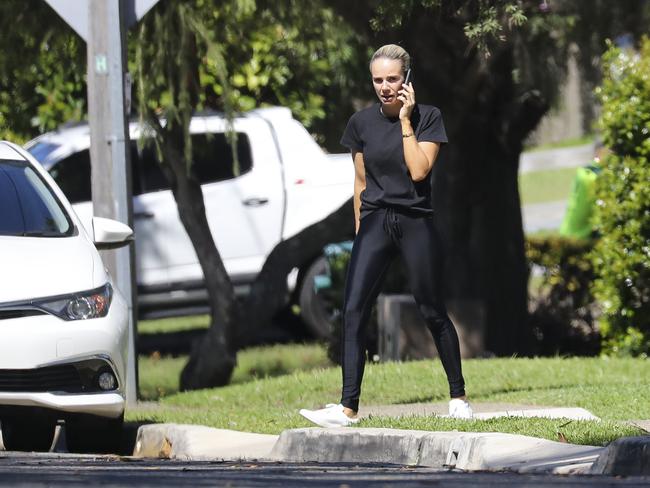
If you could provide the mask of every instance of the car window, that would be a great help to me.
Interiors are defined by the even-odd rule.
[[[37,173],[25,162],[16,161],[0,160],[0,209],[0,235],[58,237],[72,235],[74,228],[67,214],[51,190]]]

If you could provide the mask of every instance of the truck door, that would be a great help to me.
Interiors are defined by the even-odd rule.
[[[199,130],[191,135],[193,158],[191,169],[201,183],[209,227],[225,266],[230,275],[253,271],[240,263],[260,253],[260,244],[255,231],[246,214],[246,208],[242,204],[238,184],[239,177],[233,164],[232,151],[224,133],[205,134],[199,123],[193,123],[192,129]],[[134,204],[134,216],[137,240],[138,231],[150,238],[150,242],[141,245],[142,251],[166,262],[167,282],[181,284],[201,280],[203,276],[194,248],[180,220],[175,200],[155,158],[147,158],[144,151],[140,156],[143,192],[138,199],[138,209]],[[242,176],[251,171],[250,145],[245,134],[240,134],[237,148]]]
[[[284,205],[284,195],[282,169],[271,131],[266,122],[258,118],[241,118],[236,120],[238,167],[233,170],[232,150],[223,131],[223,121],[206,120],[207,142],[211,155],[219,154],[218,167],[222,174],[215,182],[210,183],[206,172],[203,188],[209,224],[227,269],[235,282],[248,282],[261,270],[267,256],[280,240]],[[197,156],[208,158],[207,152],[204,156]]]

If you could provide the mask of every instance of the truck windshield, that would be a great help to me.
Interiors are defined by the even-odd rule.
[[[44,163],[50,154],[60,147],[60,145],[52,143],[43,142],[39,142],[28,148],[28,152],[33,155],[35,159],[41,163]]]
[[[9,160],[0,160],[0,235],[9,236],[54,237],[62,237],[72,235],[74,230],[71,220],[51,190],[37,173],[25,162]]]

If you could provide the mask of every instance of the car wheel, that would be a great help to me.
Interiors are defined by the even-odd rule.
[[[51,449],[55,433],[56,419],[47,417],[43,418],[30,415],[31,416],[12,417],[4,418],[0,421],[2,434],[2,439],[6,450],[11,451],[37,451],[46,452]]]
[[[332,324],[330,315],[326,303],[318,293],[315,287],[315,280],[318,275],[323,275],[327,274],[327,260],[323,257],[318,257],[307,269],[303,276],[300,287],[298,298],[298,303],[300,307],[300,315],[311,333],[318,339],[328,339],[332,333]]]
[[[123,415],[115,419],[96,416],[94,415],[79,415],[71,418],[66,419],[65,430],[67,445],[70,452],[79,453],[118,453],[121,444],[124,419]]]

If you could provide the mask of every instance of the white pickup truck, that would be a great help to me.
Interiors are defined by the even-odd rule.
[[[327,155],[286,108],[264,108],[245,113],[234,120],[234,128],[238,135],[237,149],[240,172],[233,171],[232,150],[225,138],[226,122],[222,115],[195,116],[191,123],[194,162],[193,169],[201,180],[209,225],[221,257],[238,293],[244,293],[260,271],[269,254],[278,243],[295,235],[308,226],[325,218],[352,197],[354,173],[350,155]],[[160,169],[153,148],[137,148],[138,127],[131,123],[134,218],[138,291],[140,316],[153,316],[172,307],[196,306],[205,303],[206,294],[202,284],[203,275],[192,245],[179,219],[174,198]],[[93,214],[90,190],[89,129],[86,124],[67,127],[43,135],[26,144],[26,148],[52,175],[69,199],[87,229]],[[289,287],[310,287],[295,294],[308,301],[314,284],[300,279],[320,256],[314,256],[288,277]],[[322,334],[322,326],[306,315],[305,322],[316,334]],[[310,308],[308,303],[300,303],[304,309]]]

